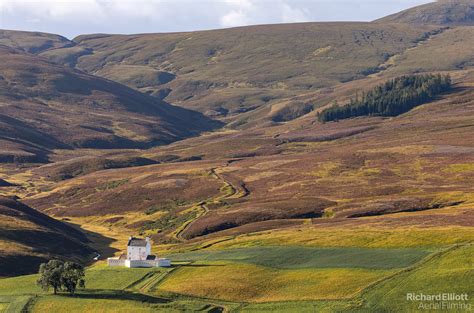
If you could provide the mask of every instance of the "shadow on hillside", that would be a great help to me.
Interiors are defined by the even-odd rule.
[[[84,229],[79,225],[66,220],[61,221],[71,226],[85,234],[90,243],[89,246],[93,248],[100,256],[99,260],[103,260],[114,256],[116,252],[121,250],[111,247],[111,244],[116,241],[116,239],[109,237],[104,236],[103,234]],[[86,260],[87,263],[91,263],[95,260],[91,259],[97,255],[93,255],[90,260]]]
[[[442,99],[448,95],[451,95],[464,92],[467,91],[473,87],[471,87],[463,86],[459,84],[453,84],[451,88],[448,90],[434,97],[432,97],[434,98],[426,103],[429,103],[441,100]]]
[[[75,294],[74,296],[68,296],[75,298],[92,299],[115,300],[127,300],[136,301],[155,304],[162,303],[167,303],[171,301],[171,300],[163,298],[155,297],[143,294],[126,291],[108,290],[104,289],[91,291],[93,290],[86,290]]]
[[[16,255],[0,255],[0,277],[6,277],[36,273],[40,264],[47,261],[46,257],[31,255],[25,255],[20,254]]]

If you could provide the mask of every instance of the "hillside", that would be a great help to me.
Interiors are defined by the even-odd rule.
[[[438,0],[438,1],[408,9],[403,11],[383,18],[376,21],[376,22],[387,23],[399,23],[424,24],[454,26],[474,26],[474,1],[470,0]]]
[[[468,183],[473,171],[469,165],[472,160],[472,91],[471,84],[474,77],[470,74],[457,81],[465,82],[443,98],[391,119],[377,117],[352,119],[324,124],[316,123],[316,116],[310,116],[276,127],[262,128],[257,131],[246,131],[216,134],[187,140],[165,147],[147,151],[146,155],[154,160],[173,154],[185,159],[198,155],[204,160],[181,163],[166,163],[147,167],[101,171],[60,183],[53,190],[30,197],[26,202],[42,209],[47,209],[49,203],[57,203],[56,208],[47,212],[54,215],[76,217],[97,216],[97,223],[157,234],[156,240],[172,240],[186,219],[196,220],[180,235],[189,238],[213,233],[225,235],[230,228],[238,234],[270,228],[290,227],[311,219],[313,223],[364,223],[363,216],[381,215],[379,222],[392,220],[393,213],[415,211],[426,211],[427,223],[432,225],[459,223],[468,226],[472,224],[472,219],[457,220],[462,214],[471,215],[465,210],[471,189]],[[448,220],[436,215],[435,209],[450,208],[454,211]],[[402,222],[416,224],[422,220],[415,217]],[[378,79],[372,79],[358,84],[370,85]],[[335,91],[335,97],[345,89]],[[442,173],[457,173],[448,176]]]
[[[4,162],[44,162],[52,149],[69,149],[77,147],[88,148],[143,148],[167,143],[187,137],[196,135],[203,131],[212,129],[219,124],[195,112],[173,106],[155,98],[140,93],[117,83],[80,72],[15,49],[0,46],[0,55],[3,61],[0,65],[0,104],[2,108],[0,116],[0,139],[4,148],[0,153],[0,159]]]
[[[373,72],[392,55],[396,55],[415,45],[437,28],[430,27],[415,28],[404,25],[381,26],[370,23],[305,23],[301,24],[266,25],[187,33],[129,35],[83,35],[74,39],[75,47],[45,51],[41,55],[60,63],[73,64],[81,70],[119,82],[146,93],[184,107],[197,110],[208,115],[231,121],[245,112],[252,112],[261,107],[268,107],[289,97],[346,81],[361,78]],[[291,119],[299,116],[312,109],[308,103],[295,104],[300,110],[291,109],[291,103],[282,106],[289,108]],[[243,125],[255,119],[251,117],[239,122]],[[268,120],[281,120],[271,114]],[[267,115],[262,112],[255,115]]]
[[[75,44],[66,38],[59,35],[37,32],[18,31],[6,30],[0,30],[0,45],[4,45],[30,53],[40,53],[52,49],[65,48],[73,46]]]
[[[93,249],[87,246],[89,242],[85,235],[81,232],[57,220],[51,218],[25,205],[14,198],[0,196],[0,277],[5,276],[10,276],[34,272],[38,269],[40,263],[52,257],[56,257],[88,261],[88,257],[92,255]]]

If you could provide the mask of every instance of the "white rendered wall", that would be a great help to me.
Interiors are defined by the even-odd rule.
[[[127,249],[127,259],[134,260],[146,260],[146,259],[149,254],[149,252],[146,252],[150,250],[150,248],[148,244],[147,243],[147,247],[143,247],[129,246]]]
[[[108,258],[107,261],[108,266],[125,266],[125,260],[121,260],[116,258]]]

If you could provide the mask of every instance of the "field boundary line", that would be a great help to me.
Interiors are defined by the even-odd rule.
[[[382,278],[370,284],[351,299],[355,300],[360,297],[361,298],[365,294],[372,290],[379,285],[383,283],[396,277],[396,276],[414,271],[420,268],[424,265],[435,259],[440,257],[452,251],[465,247],[472,245],[472,243],[466,243],[464,244],[457,244],[450,246],[447,248],[433,253],[429,255],[421,260],[410,266],[402,269],[392,274]]]

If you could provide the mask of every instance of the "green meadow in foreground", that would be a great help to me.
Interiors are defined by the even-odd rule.
[[[167,256],[173,260],[184,260],[229,261],[240,262],[281,269],[316,268],[353,268],[376,269],[388,269],[405,267],[426,256],[429,252],[419,249],[382,249],[360,248],[323,248],[291,246],[271,246],[269,247],[254,247],[235,249],[231,249],[212,251],[200,251],[177,254]]]
[[[0,312],[85,312],[220,312],[224,310],[239,312],[375,312],[414,311],[419,303],[406,301],[406,292],[438,293],[443,292],[465,293],[472,289],[473,260],[474,248],[471,244],[461,244],[429,251],[420,249],[317,248],[292,246],[230,249],[226,250],[191,252],[175,255],[188,262],[176,262],[176,266],[168,269],[144,269],[110,268],[102,265],[89,268],[86,272],[86,289],[80,290],[76,296],[60,295],[55,296],[50,293],[43,293],[35,284],[37,275],[0,279]]]

